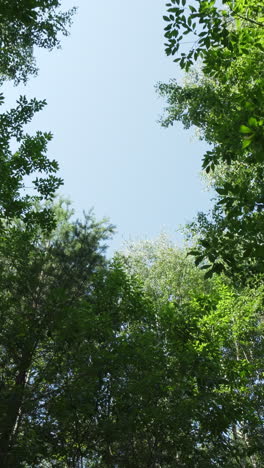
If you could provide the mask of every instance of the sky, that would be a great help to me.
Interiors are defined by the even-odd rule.
[[[186,131],[178,124],[168,129],[162,128],[158,122],[166,105],[165,101],[156,94],[155,87],[156,82],[168,82],[170,78],[182,79],[177,65],[164,53],[163,38],[165,0],[135,0],[131,2],[120,0],[93,2],[86,0],[62,0],[63,9],[67,9],[74,5],[78,7],[71,30],[70,36],[62,40],[62,48],[51,52],[40,50],[36,52],[39,73],[37,78],[31,77],[26,87],[5,85],[6,102],[8,106],[13,105],[20,94],[47,100],[48,106],[36,116],[29,129],[32,133],[37,130],[50,131],[55,135],[49,147],[49,156],[60,163],[60,175],[65,181],[59,193],[71,199],[78,216],[93,207],[97,218],[108,217],[118,230],[110,246],[110,252],[120,248],[125,240],[154,239],[161,232],[167,232],[170,237],[180,242],[179,227],[192,220],[199,211],[207,211],[210,206],[210,196],[200,179],[201,158],[207,147],[195,137],[195,130]]]

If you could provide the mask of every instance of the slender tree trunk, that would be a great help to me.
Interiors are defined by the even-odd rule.
[[[7,400],[7,406],[6,413],[2,419],[0,416],[0,425],[1,423],[0,432],[1,432],[0,439],[0,467],[6,468],[7,467],[13,468],[14,464],[12,462],[10,455],[14,435],[18,419],[20,417],[23,401],[27,375],[31,362],[31,353],[26,356],[22,357],[20,367],[16,376],[14,385]]]

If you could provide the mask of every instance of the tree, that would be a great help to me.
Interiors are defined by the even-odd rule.
[[[147,241],[129,246],[125,263],[130,272],[137,275],[143,282],[143,287],[154,299],[156,305],[155,322],[160,344],[164,354],[157,359],[167,371],[162,378],[164,385],[162,389],[167,405],[163,405],[161,411],[162,417],[158,420],[162,428],[162,434],[158,438],[160,444],[156,449],[155,455],[161,466],[218,466],[262,466],[262,435],[263,431],[260,375],[262,371],[262,345],[259,339],[262,333],[262,308],[263,288],[253,284],[246,290],[235,290],[224,277],[210,281],[202,281],[201,273],[187,256],[163,237],[157,242]],[[168,440],[173,440],[176,453],[169,444]],[[183,441],[178,436],[182,430]],[[168,385],[168,375],[172,379]],[[170,425],[174,417],[175,425]],[[154,367],[159,368],[157,362]],[[171,401],[170,390],[173,396]]]
[[[17,103],[17,107],[0,115],[0,150],[1,172],[0,207],[1,231],[6,222],[15,217],[19,217],[26,223],[28,227],[36,222],[45,229],[50,229],[55,224],[50,212],[45,208],[37,212],[32,209],[32,205],[36,200],[47,199],[52,200],[56,191],[62,183],[62,179],[54,175],[58,170],[58,163],[54,160],[50,161],[46,155],[47,145],[52,137],[51,133],[38,132],[33,136],[23,133],[23,128],[32,118],[35,113],[41,110],[46,103],[35,99],[29,101],[21,95]],[[0,84],[7,79],[13,80],[16,84],[20,81],[26,81],[30,74],[35,74],[37,70],[33,53],[36,46],[51,49],[59,45],[59,34],[68,35],[67,28],[70,24],[75,8],[65,13],[58,11],[61,2],[57,0],[0,0]],[[46,177],[37,177],[31,183],[30,191],[26,189],[24,181],[25,177],[32,176],[37,173],[43,173]],[[28,195],[33,188],[38,193],[32,196]],[[0,103],[2,106],[4,100],[3,95],[0,93]],[[18,144],[14,152],[14,143]]]
[[[264,49],[263,36],[263,17],[264,9],[262,3],[257,0],[225,0],[220,4],[215,0],[196,0],[194,4],[185,0],[171,0],[166,4],[168,15],[163,17],[166,22],[165,32],[166,44],[166,53],[173,56],[178,53],[180,47],[186,43],[185,38],[190,39],[187,44],[192,44],[188,51],[182,52],[180,57],[175,58],[175,62],[179,62],[180,67],[188,71],[196,60],[202,58],[204,73],[209,76],[224,75],[233,61],[239,57],[249,55],[253,49],[258,49],[262,54]]]
[[[253,122],[253,117],[249,117],[251,112],[247,107],[246,103],[253,100],[259,88],[258,79],[253,83],[248,93],[241,91],[249,75],[245,74],[238,83],[233,80],[236,75],[230,67],[231,78],[227,73],[227,83],[222,83],[197,75],[184,86],[180,86],[174,81],[169,84],[159,84],[159,92],[167,97],[169,105],[162,125],[168,126],[176,121],[181,121],[186,128],[195,125],[200,130],[200,138],[205,139],[211,146],[204,156],[203,167],[211,176],[213,180],[213,185],[217,193],[216,206],[213,217],[206,220],[205,215],[200,215],[196,226],[201,235],[198,248],[194,250],[198,262],[209,260],[208,266],[213,265],[210,273],[224,270],[231,274],[244,273],[246,278],[250,273],[257,273],[263,271],[263,241],[262,237],[263,227],[263,189],[262,185],[263,171],[262,155],[260,142],[262,127],[257,127],[256,134],[256,141],[244,139],[244,134],[239,131],[242,121]],[[249,141],[251,145],[244,145]],[[259,116],[261,111],[259,107]]]
[[[190,227],[198,240],[190,252],[206,272],[205,278],[224,272],[231,278],[235,289],[222,289],[220,300],[212,313],[205,316],[203,323],[215,345],[215,360],[220,359],[219,375],[223,378],[221,387],[215,387],[210,398],[210,413],[205,424],[201,424],[206,449],[211,461],[218,466],[262,466],[263,407],[261,403],[262,381],[261,347],[263,276],[263,190],[262,186],[264,143],[262,102],[263,98],[263,5],[257,1],[225,1],[221,3],[200,0],[187,6],[185,0],[174,0],[167,4],[169,16],[163,17],[167,23],[165,34],[167,39],[166,50],[168,55],[178,54],[179,48],[183,45],[183,52],[175,60],[187,72],[197,59],[199,70],[192,72],[182,87],[175,80],[168,84],[159,84],[159,90],[167,99],[168,105],[162,124],[168,126],[179,120],[187,128],[193,125],[198,128],[200,138],[205,140],[210,146],[203,159],[203,168],[210,177],[216,192],[216,204],[210,216],[200,213],[197,220]],[[183,36],[190,39],[191,46],[186,46]],[[249,289],[240,288],[249,282]]]
[[[245,463],[249,466],[256,466],[255,463],[262,463],[262,446],[261,441],[263,429],[262,419],[261,388],[259,377],[262,371],[261,357],[262,347],[259,337],[262,332],[262,305],[263,289],[251,284],[249,289],[235,291],[225,278],[216,279],[212,282],[203,281],[201,273],[183,251],[176,248],[164,236],[155,242],[146,241],[128,246],[125,259],[126,268],[143,282],[143,289],[155,299],[155,325],[159,343],[158,348],[163,350],[155,364],[156,369],[166,368],[166,373],[161,373],[164,385],[160,391],[167,403],[157,410],[156,415],[158,423],[162,428],[162,435],[157,436],[160,443],[152,452],[160,466],[213,466],[240,466]],[[174,449],[169,445],[168,440],[174,440]],[[178,436],[182,430],[183,440]],[[145,344],[144,357],[148,348]],[[171,424],[173,417],[176,425]],[[139,467],[140,457],[136,463]]]
[[[182,302],[186,301],[194,292],[198,293],[207,292],[210,288],[209,283],[204,281],[202,272],[196,268],[192,259],[187,256],[188,249],[178,247],[171,242],[166,234],[162,234],[156,239],[150,242],[149,240],[127,244],[123,252],[125,264],[129,274],[138,276],[143,283],[145,292],[152,296],[161,306],[173,301]]]
[[[58,333],[54,334],[55,352],[49,355],[44,375],[40,373],[44,388],[36,400],[42,401],[42,408],[34,407],[25,421],[20,444],[28,447],[27,436],[29,429],[40,436],[31,436],[31,440],[41,439],[41,447],[29,449],[28,458],[33,452],[35,459],[28,459],[29,466],[49,457],[55,466],[76,466],[82,461],[85,466],[174,466],[176,462],[189,463],[195,453],[199,459],[194,432],[192,435],[192,425],[197,413],[205,411],[203,399],[197,398],[195,364],[198,357],[194,342],[199,333],[197,327],[196,308],[185,304],[191,295],[187,285],[192,283],[191,260],[185,257],[185,289],[177,271],[176,276],[181,284],[181,300],[175,295],[180,293],[176,284],[173,290],[173,277],[168,278],[157,295],[154,288],[144,289],[144,277],[129,271],[130,258],[128,262],[118,255],[107,270],[103,270],[96,276],[92,293],[74,311],[74,326],[66,317]],[[175,252],[174,266],[164,244],[161,253],[172,273],[177,257],[183,266],[184,255]],[[152,281],[157,272],[155,284],[158,285],[158,270],[162,268],[161,263],[152,272]],[[211,369],[208,357],[203,360],[214,374],[217,367]],[[167,297],[168,291],[176,300],[175,306]],[[193,336],[189,335],[188,330],[191,325]],[[201,274],[197,269],[197,279]]]
[[[264,144],[264,119],[262,106],[264,89],[262,72],[264,32],[262,18],[263,8],[261,4],[253,0],[248,2],[225,2],[218,8],[214,2],[207,2],[200,0],[197,8],[189,6],[189,15],[173,2],[169,6],[168,28],[166,34],[171,40],[167,53],[172,54],[176,53],[183,39],[177,28],[182,27],[186,35],[193,34],[197,35],[198,41],[188,53],[183,52],[182,59],[177,58],[182,68],[188,70],[194,59],[202,58],[202,73],[194,73],[193,78],[182,87],[175,82],[159,85],[160,93],[166,96],[169,105],[162,125],[166,126],[180,120],[186,128],[193,125],[199,128],[201,138],[208,142],[210,146],[203,159],[203,168],[207,173],[222,172],[222,176],[214,178],[217,195],[216,207],[211,218],[199,217],[198,228],[201,234],[197,249],[193,250],[198,262],[208,269],[207,275],[217,272],[226,271],[230,275],[244,274],[244,279],[250,274],[264,271],[263,261],[264,241],[262,237],[263,227],[263,192],[262,188]],[[199,20],[203,32],[193,22],[195,18]],[[174,40],[177,46],[175,51],[172,45]]]
[[[119,255],[107,265],[100,242],[109,232],[109,228],[88,218],[84,223],[70,223],[59,205],[56,209],[57,227],[53,234],[44,234],[40,228],[34,239],[23,228],[22,223],[10,230],[8,238],[1,241],[1,295],[0,299],[2,328],[1,339],[1,464],[8,467],[100,467],[189,466],[240,466],[242,461],[253,467],[256,461],[262,464],[263,394],[261,385],[263,345],[261,338],[263,290],[254,288],[236,292],[224,278],[202,281],[202,275],[189,258],[163,239],[156,244],[143,243],[138,251],[135,245],[127,257]]]
[[[50,50],[60,45],[59,34],[68,35],[67,27],[70,25],[75,9],[73,8],[67,12],[58,11],[61,5],[60,0],[0,0],[0,23],[1,27],[0,38],[0,81],[7,79],[14,80],[16,84],[21,81],[25,82],[30,74],[36,74],[37,70],[34,55],[34,47],[42,47]]]
[[[28,230],[35,222],[43,225],[43,228],[50,229],[54,224],[54,220],[50,211],[45,207],[41,210],[36,211],[32,207],[32,203],[42,200],[51,200],[54,198],[56,191],[62,183],[62,179],[55,175],[58,170],[58,163],[54,160],[49,160],[46,154],[48,142],[52,139],[51,133],[43,133],[38,131],[34,137],[24,133],[23,128],[31,120],[35,113],[41,110],[45,106],[45,101],[37,101],[35,98],[29,101],[24,97],[21,96],[17,103],[17,107],[0,115],[0,149],[1,171],[0,206],[0,217],[1,221],[0,228],[2,232],[8,221],[18,217],[27,224]],[[46,177],[37,177],[29,183],[33,185],[28,190],[25,186],[25,177],[32,176],[37,172],[39,174],[44,173]],[[34,188],[37,195],[28,195]],[[0,95],[1,100],[0,103],[3,104],[3,96]],[[14,144],[16,141],[17,147],[14,152]]]
[[[25,420],[33,422],[33,415],[38,414],[38,424],[41,429],[41,418],[45,397],[45,381],[42,377],[51,370],[46,368],[49,364],[49,358],[58,344],[56,334],[62,340],[65,320],[68,325],[69,339],[73,339],[74,327],[78,325],[79,316],[75,317],[76,312],[93,287],[93,276],[105,264],[103,240],[112,232],[112,227],[104,223],[97,223],[92,216],[87,216],[83,222],[69,222],[70,211],[63,211],[60,206],[55,209],[57,217],[57,229],[50,235],[44,234],[42,229],[36,227],[33,234],[27,230],[22,222],[14,223],[6,230],[5,236],[0,240],[1,284],[0,309],[1,316],[0,353],[1,366],[0,461],[1,466],[22,466],[28,456],[33,465],[38,456],[34,451],[32,445],[37,444],[37,440],[33,437],[33,428],[28,427],[27,438],[31,433],[31,442],[27,447],[33,451],[28,455],[25,446],[18,443],[25,438]]]

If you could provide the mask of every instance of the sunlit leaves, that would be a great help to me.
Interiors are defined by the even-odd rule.
[[[166,46],[166,51],[167,55],[175,55],[181,45],[183,47],[181,57],[177,57],[175,61],[179,62],[182,69],[188,71],[193,62],[200,58],[204,61],[206,72],[213,75],[218,68],[219,64],[226,66],[231,62],[233,54],[248,54],[252,45],[262,50],[263,48],[263,31],[262,26],[263,6],[259,3],[252,1],[245,3],[238,0],[234,2],[227,0],[222,6],[217,4],[215,0],[210,1],[206,0],[196,0],[195,4],[187,5],[185,0],[180,0],[176,2],[171,2],[166,4],[169,15],[164,17],[173,30],[180,32],[181,39],[172,40],[169,36]],[[188,37],[189,51],[186,53],[182,37]],[[225,48],[228,54],[224,55],[222,49]],[[222,64],[225,57],[226,65]],[[216,59],[215,52],[220,60]]]
[[[170,32],[177,30],[176,43],[172,45],[167,44],[167,53],[173,55],[175,45],[180,50],[175,60],[187,71],[194,60],[200,60],[202,72],[192,72],[190,79],[182,86],[175,82],[159,85],[159,92],[166,97],[168,104],[161,125],[168,126],[179,120],[187,128],[194,126],[198,129],[200,138],[205,140],[210,146],[203,158],[202,167],[211,180],[216,193],[216,208],[206,224],[197,228],[201,235],[199,251],[195,254],[198,264],[211,264],[213,268],[209,269],[206,276],[224,271],[232,275],[254,273],[263,271],[263,259],[258,254],[258,249],[248,249],[248,245],[254,238],[256,244],[263,245],[263,211],[264,207],[263,176],[264,147],[263,108],[264,91],[263,82],[263,52],[264,30],[262,21],[263,13],[263,4],[251,0],[245,3],[239,0],[232,2],[228,0],[221,5],[214,1],[197,0],[193,6],[181,12],[182,2],[178,2],[178,8],[174,13],[174,21],[169,22]],[[179,35],[185,34],[190,40],[187,45]],[[193,31],[188,31],[195,18],[197,25]],[[203,246],[202,241],[209,242],[208,246]],[[170,2],[168,9],[173,6]]]

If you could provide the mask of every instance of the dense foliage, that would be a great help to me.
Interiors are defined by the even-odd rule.
[[[1,301],[3,329],[1,335],[1,461],[4,466],[88,467],[203,466],[240,466],[240,459],[247,460],[248,466],[262,462],[263,447],[262,442],[263,393],[262,386],[263,365],[262,314],[263,292],[261,287],[237,292],[224,278],[202,282],[201,273],[183,253],[165,241],[133,247],[126,255],[120,254],[107,266],[100,243],[111,228],[88,219],[83,223],[70,223],[60,209],[56,208],[61,220],[53,236],[29,239],[22,226],[13,227],[8,244],[3,242],[1,252],[3,273]],[[177,272],[177,266],[185,273],[182,278]],[[162,281],[156,281],[160,272]]]
[[[175,54],[183,41],[183,37],[195,37],[193,45],[188,52],[182,52],[181,56],[176,58],[183,69],[188,70],[195,60],[202,59],[199,65],[201,72],[195,72],[183,87],[174,81],[168,84],[159,84],[160,93],[168,99],[168,107],[162,124],[166,126],[180,120],[186,128],[194,125],[199,129],[201,138],[208,142],[210,146],[203,159],[203,168],[214,176],[214,185],[218,198],[211,218],[200,216],[198,223],[201,238],[195,253],[198,263],[208,261],[209,273],[225,271],[230,275],[243,276],[264,272],[263,210],[264,206],[263,179],[264,145],[264,117],[263,113],[264,91],[263,61],[264,45],[264,10],[262,2],[251,0],[224,1],[218,8],[217,2],[197,1],[197,6],[185,5],[185,0],[168,3],[168,15],[164,18],[168,24],[165,35],[169,40],[167,54]]]
[[[0,299],[1,315],[1,365],[0,466],[20,466],[21,461],[28,460],[33,467],[39,456],[35,449],[42,450],[37,441],[43,431],[43,421],[47,410],[46,401],[60,394],[64,387],[63,378],[59,370],[69,345],[72,351],[77,351],[75,339],[77,333],[79,341],[82,337],[82,328],[86,326],[86,322],[81,324],[81,318],[84,313],[84,305],[92,301],[94,278],[105,262],[102,241],[113,231],[109,225],[97,223],[91,216],[87,216],[83,222],[69,222],[69,211],[63,211],[60,205],[55,209],[57,227],[52,236],[44,235],[40,229],[30,233],[21,222],[13,223],[5,232],[5,238],[1,239],[0,248],[1,276],[1,295]],[[34,436],[35,417],[37,422],[38,434]],[[71,373],[71,367],[67,367],[66,374]]]

